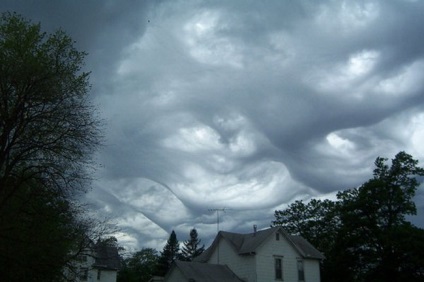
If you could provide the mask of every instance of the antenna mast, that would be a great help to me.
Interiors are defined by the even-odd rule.
[[[219,212],[221,211],[225,213],[225,211],[229,208],[215,208],[213,209],[208,209],[209,211],[216,212],[217,216],[217,236],[219,232]],[[217,264],[219,264],[220,249],[219,246],[219,239],[218,239],[217,256]]]
[[[225,213],[226,210],[228,210],[228,208],[215,208],[213,209],[208,209],[209,211],[216,212],[217,216],[217,233],[219,233],[219,212],[221,211]]]

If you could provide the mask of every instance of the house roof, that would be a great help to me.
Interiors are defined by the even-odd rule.
[[[217,245],[219,239],[226,239],[239,255],[244,255],[255,254],[259,246],[273,234],[280,232],[293,246],[300,254],[303,258],[312,259],[324,259],[324,256],[307,241],[303,237],[299,236],[291,235],[286,232],[280,227],[274,227],[267,229],[258,231],[253,233],[243,234],[221,231],[218,234],[211,246],[195,259],[195,261],[204,262],[208,261]]]
[[[297,235],[289,235],[289,238],[298,249],[304,258],[324,259],[325,258],[323,254],[314,247],[314,246],[301,236]]]
[[[226,265],[210,264],[203,263],[197,262],[193,262],[175,261],[171,269],[165,278],[165,282],[169,276],[176,268],[180,270],[183,276],[188,280],[185,281],[206,282],[241,282],[243,281],[234,274]]]
[[[118,270],[120,267],[120,259],[117,248],[116,247],[103,244],[96,244],[94,248],[95,254],[94,259],[95,257],[95,262],[93,265],[94,268],[97,268],[107,270]]]

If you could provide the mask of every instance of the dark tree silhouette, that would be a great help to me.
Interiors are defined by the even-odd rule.
[[[418,166],[418,161],[404,152],[399,152],[388,166],[387,159],[378,157],[375,162],[374,177],[357,188],[342,191],[337,194],[337,201],[321,200],[312,200],[306,204],[300,201],[291,204],[285,211],[275,211],[273,225],[283,225],[289,232],[300,234],[313,243],[326,257],[322,265],[322,281],[424,281],[424,265],[423,261],[424,253],[424,230],[414,226],[406,220],[406,215],[413,215],[417,212],[413,198],[420,183],[417,178],[424,175],[424,169]]]
[[[75,203],[75,198],[81,193],[87,191],[92,154],[100,143],[99,120],[94,116],[95,110],[89,103],[88,94],[90,87],[88,80],[89,74],[81,71],[86,53],[75,50],[73,40],[60,30],[51,34],[41,32],[40,24],[35,24],[14,13],[3,13],[0,18],[0,272],[3,281],[59,281],[62,267],[70,258],[68,254],[86,243],[87,219],[82,214],[82,210]]]
[[[150,248],[143,248],[143,249],[135,253],[131,256],[123,261],[123,265],[121,269],[118,273],[118,282],[148,282],[153,275],[158,262],[159,256],[158,252],[154,249]]]
[[[163,276],[165,275],[170,268],[172,263],[177,259],[180,257],[180,253],[179,242],[178,242],[176,234],[174,230],[173,229],[168,240],[163,250],[160,255],[160,257],[158,263],[157,274]]]
[[[186,241],[185,241],[183,246],[182,249],[181,259],[187,261],[191,261],[196,257],[203,253],[204,249],[204,245],[200,246],[201,241],[202,240],[198,239],[198,235],[197,231],[194,227],[190,232],[190,238]]]

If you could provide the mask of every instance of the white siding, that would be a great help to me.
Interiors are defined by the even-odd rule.
[[[236,253],[234,249],[227,240],[221,238],[219,245],[211,256],[208,263],[218,264],[218,247],[219,249],[219,264],[223,265],[227,265],[239,278],[243,279],[247,282],[256,282],[255,257],[253,256],[241,256]]]
[[[294,250],[290,243],[286,240],[284,236],[280,235],[280,239],[277,241],[275,238],[275,234],[273,234],[257,249],[257,253],[256,257],[257,261],[258,277],[260,277],[257,282],[264,281],[279,281],[275,279],[275,267],[274,261],[276,256],[282,257],[283,263],[283,281],[298,281],[297,264],[297,258],[299,258],[299,254]]]
[[[299,253],[294,249],[291,243],[287,241],[283,235],[280,235],[280,239],[277,241],[274,233],[257,249],[256,260],[256,266],[258,278],[257,282],[274,281],[282,281],[275,279],[275,266],[274,261],[276,256],[283,258],[283,281],[288,282],[298,282],[297,260],[302,258]],[[305,282],[320,282],[319,271],[319,260],[303,260],[305,276]]]
[[[305,277],[305,281],[308,282],[320,282],[320,266],[318,261],[316,260],[304,260]]]
[[[225,239],[221,238],[218,246],[214,251],[207,263],[227,265],[239,278],[243,279],[247,282],[272,282],[276,281],[293,282],[299,282],[297,263],[299,259],[302,259],[304,269],[305,282],[320,282],[320,275],[319,260],[309,260],[301,258],[300,254],[290,242],[286,239],[284,235],[280,233],[278,242],[274,233],[267,238],[256,250],[256,255],[242,256],[237,253],[231,244]],[[275,280],[275,257],[282,257],[283,280]],[[219,252],[219,261],[218,259]]]

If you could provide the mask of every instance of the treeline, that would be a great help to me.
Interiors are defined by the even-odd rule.
[[[321,266],[322,281],[424,281],[424,230],[415,226],[407,220],[406,216],[416,214],[416,206],[413,199],[420,184],[419,180],[424,174],[423,168],[417,166],[419,162],[404,152],[399,152],[388,166],[386,158],[376,158],[373,177],[359,187],[339,192],[335,201],[314,199],[306,203],[302,201],[297,201],[290,205],[284,210],[275,211],[273,225],[283,226],[287,232],[303,236],[326,256]]]
[[[156,250],[152,248],[144,248],[128,257],[123,259],[121,268],[118,274],[117,282],[147,282],[154,276],[165,276],[172,264],[174,260],[192,261],[196,257],[203,253],[205,246],[201,245],[201,241],[198,237],[197,229],[193,228],[189,234],[189,239],[183,242],[182,249],[176,235],[174,230],[172,231],[166,244],[160,253]]]
[[[0,17],[0,276],[2,281],[58,281],[69,280],[64,276],[65,270],[76,275],[79,270],[73,267],[73,261],[87,249],[92,242],[111,232],[108,225],[98,221],[89,215],[86,208],[77,201],[89,188],[91,171],[95,166],[92,160],[92,155],[101,144],[100,120],[95,116],[95,110],[89,101],[89,73],[82,71],[86,54],[74,48],[74,41],[61,30],[48,34],[41,31],[40,24],[35,24],[14,13],[3,13]]]

